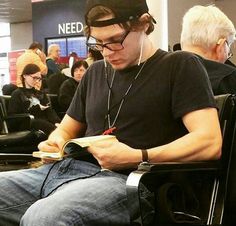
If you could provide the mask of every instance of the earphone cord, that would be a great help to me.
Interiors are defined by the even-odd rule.
[[[110,85],[108,79],[108,74],[105,66],[105,71],[106,79],[108,86],[109,90],[108,93],[107,108],[107,113],[105,119],[107,119],[108,123],[108,127],[111,128],[114,126],[120,113],[122,107],[125,99],[128,94],[130,91],[135,81],[139,76],[147,61],[145,61],[136,75],[133,79],[131,83],[125,93],[122,97],[117,103],[110,107],[110,104],[112,92],[112,88],[115,76],[115,71],[116,73],[115,69],[112,76],[112,79]],[[110,115],[111,110],[112,110],[119,105],[119,107],[116,114],[114,119],[112,123],[111,124]],[[105,124],[104,122],[104,126],[105,128]]]

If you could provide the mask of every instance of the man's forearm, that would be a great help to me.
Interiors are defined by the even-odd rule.
[[[196,134],[189,133],[183,137],[176,140],[168,144],[154,148],[148,149],[148,157],[150,162],[160,162],[183,161],[192,161],[211,160],[220,158],[221,152],[221,137],[217,139],[205,136],[201,134],[196,133]]]

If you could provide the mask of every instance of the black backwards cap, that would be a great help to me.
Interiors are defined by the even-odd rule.
[[[96,27],[100,27],[109,26],[109,25],[122,23],[128,21],[139,18],[142,14],[147,13],[148,13],[149,10],[147,5],[146,0],[87,0],[85,19],[87,25],[89,26]],[[103,6],[108,8],[111,9],[115,16],[114,18],[106,20],[98,21],[93,21],[89,22],[87,16],[90,10],[97,6]],[[153,18],[153,22],[156,23],[156,22]]]

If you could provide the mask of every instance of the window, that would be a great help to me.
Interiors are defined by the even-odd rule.
[[[60,46],[61,52],[61,57],[63,57],[70,56],[68,55],[72,52],[76,52],[78,56],[82,58],[86,58],[87,56],[87,55],[86,36],[78,36],[76,37],[57,38],[50,38],[46,39],[46,47],[48,48],[49,45],[53,44],[57,44]]]

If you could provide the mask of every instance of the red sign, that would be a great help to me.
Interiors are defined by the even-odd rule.
[[[16,78],[17,74],[16,69],[16,61],[19,56],[25,52],[25,50],[15,50],[17,51],[12,51],[8,53],[9,68],[10,80],[11,83],[16,84]]]

